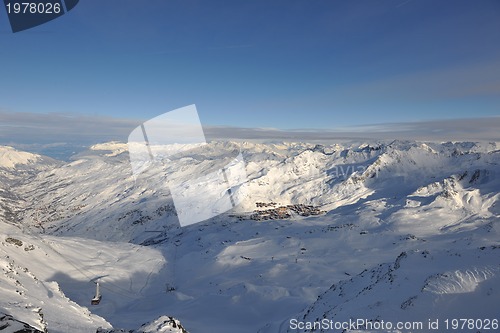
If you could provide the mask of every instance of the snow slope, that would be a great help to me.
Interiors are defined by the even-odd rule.
[[[98,329],[96,333],[188,333],[177,319],[169,316],[162,316],[157,319],[151,322],[143,324],[141,327],[136,330],[132,331],[126,331],[122,329]]]
[[[47,292],[38,292],[33,278],[25,277],[23,295],[7,294],[0,299],[18,299],[15,304],[0,304],[0,308],[9,307],[15,318],[43,328],[37,313],[23,308],[29,301],[42,310],[51,332],[72,323],[49,321],[50,315],[62,310],[56,304],[73,304],[75,323],[91,331],[99,326],[137,329],[143,322],[153,322],[164,315],[175,316],[189,332],[296,332],[289,327],[290,319],[314,320],[325,316],[337,320],[353,317],[388,320],[444,318],[462,315],[467,306],[484,298],[491,310],[500,308],[498,284],[499,196],[499,152],[497,143],[428,143],[396,141],[323,145],[303,143],[237,143],[244,156],[249,181],[243,203],[234,210],[198,224],[180,229],[167,182],[189,180],[223,166],[234,157],[234,143],[215,142],[191,150],[152,168],[134,181],[124,143],[101,144],[74,157],[72,162],[37,171],[28,182],[12,173],[10,177],[19,184],[11,192],[10,213],[2,218],[5,235],[36,247],[30,252],[4,240],[1,248],[13,263],[22,276],[24,267],[46,285],[57,301],[47,301]],[[293,204],[315,205],[327,213],[307,217],[291,212],[291,218],[257,221],[250,219],[257,203],[272,203],[278,207]],[[96,307],[88,306],[96,278],[103,287],[103,301]],[[470,316],[494,316],[494,312],[478,310]],[[5,277],[1,281],[13,287],[16,283]]]
[[[23,234],[16,228],[1,223],[0,261],[4,277],[0,286],[0,308],[16,318],[21,318],[32,326],[42,330],[46,328],[51,332],[95,332],[97,327],[112,327],[105,319],[90,313],[90,299],[94,296],[95,288],[93,281],[99,281],[102,285],[102,293],[105,300],[109,293],[113,293],[113,300],[108,300],[102,309],[119,308],[121,300],[137,298],[148,284],[148,277],[164,265],[164,257],[156,250],[125,243],[106,243],[85,239],[30,235]],[[137,319],[140,325],[143,320]],[[74,303],[75,298],[80,304]]]
[[[372,323],[384,321],[396,326],[398,322],[405,323],[423,323],[421,328],[396,329],[395,327],[377,330],[381,332],[432,332],[428,325],[429,321],[441,323],[441,330],[445,331],[445,321],[460,318],[466,318],[484,320],[498,320],[498,313],[500,302],[500,277],[499,246],[435,251],[417,250],[401,253],[394,262],[382,264],[369,270],[365,270],[352,278],[340,282],[331,286],[329,290],[318,296],[317,300],[296,318],[305,323],[321,322],[324,318],[340,323],[362,320]],[[350,331],[373,331],[368,324],[363,323]],[[318,332],[341,332],[342,329],[333,329],[327,326],[313,331]],[[281,332],[296,332],[295,326]],[[305,328],[300,332],[311,332],[314,330]]]
[[[43,333],[43,332],[33,327],[28,324],[15,319],[11,316],[0,312],[0,330],[4,333],[21,333],[19,332],[28,333]]]
[[[43,158],[40,155],[19,151],[11,147],[5,146],[0,146],[0,168],[12,169],[20,165],[33,164],[37,162]]]

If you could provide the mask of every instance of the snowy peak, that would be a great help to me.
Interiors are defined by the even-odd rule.
[[[90,147],[89,149],[93,151],[105,151],[109,152],[104,156],[112,157],[128,151],[128,147],[126,143],[114,142],[103,143],[97,144]]]
[[[16,150],[15,148],[7,146],[0,146],[0,168],[6,169],[10,171],[16,171],[16,169],[23,168],[32,167],[37,168],[41,166],[47,166],[54,165],[58,164],[58,161],[48,157],[37,154]]]
[[[14,169],[16,166],[36,163],[42,159],[40,155],[19,151],[11,147],[5,146],[0,146],[0,167],[10,169]]]
[[[162,316],[157,319],[151,322],[142,325],[139,329],[135,330],[113,329],[98,329],[96,333],[190,333],[186,330],[185,330],[180,321],[170,316]]]

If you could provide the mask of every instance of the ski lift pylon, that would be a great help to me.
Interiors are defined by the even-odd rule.
[[[96,292],[95,296],[91,301],[91,305],[98,305],[100,303],[102,296],[100,293],[100,289],[99,282],[96,282]]]

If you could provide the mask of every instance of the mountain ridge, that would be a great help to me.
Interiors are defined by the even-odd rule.
[[[314,307],[314,315],[320,317],[333,308],[348,308],[353,301],[328,294],[329,304],[321,307],[317,298],[334,285],[344,285],[347,294],[371,286],[384,286],[367,278],[385,266],[382,276],[395,267],[395,259],[403,252],[410,258],[433,255],[436,261],[422,260],[422,280],[414,279],[403,269],[394,270],[419,286],[430,276],[443,276],[454,270],[489,276],[469,292],[472,297],[498,279],[498,257],[493,247],[498,246],[500,182],[498,176],[499,151],[496,143],[428,143],[409,141],[393,141],[351,144],[279,143],[272,144],[211,142],[204,147],[177,156],[175,161],[165,159],[135,180],[124,143],[103,143],[77,155],[69,162],[4,170],[8,177],[1,185],[0,199],[11,212],[0,216],[3,235],[0,251],[20,263],[51,289],[58,285],[63,294],[60,302],[76,302],[83,317],[96,316],[87,326],[90,333],[102,319],[110,326],[137,329],[137,323],[152,321],[166,314],[179,319],[190,332],[204,332],[208,321],[212,332],[289,332],[286,326],[290,318],[316,319],[312,314],[305,317],[301,310]],[[248,178],[242,204],[235,209],[200,223],[182,228],[178,225],[175,206],[167,183],[172,180],[189,180],[221,167],[233,158],[236,144],[243,154]],[[436,279],[431,290],[445,290],[442,295],[427,291],[423,297],[418,291],[402,300],[397,297],[396,288],[370,294],[371,300],[386,294],[398,306],[407,304],[402,314],[423,319],[421,309],[443,295],[448,295],[455,280]],[[303,216],[294,211],[261,222],[251,219],[253,213],[268,209],[268,205],[283,211],[289,205],[318,207],[322,214]],[[385,306],[364,307],[352,313],[369,318],[391,319]],[[95,278],[103,285],[103,304],[91,309],[88,304],[93,292]],[[29,259],[33,252],[54,261],[59,272],[34,264]],[[481,257],[481,268],[470,259],[461,263],[449,259]],[[498,304],[498,290],[491,288],[491,305]],[[454,261],[455,266],[441,271],[442,263]],[[7,241],[8,237],[24,242],[21,247]],[[16,318],[24,321],[29,312],[22,310]],[[27,288],[25,296],[28,304],[31,291]],[[48,320],[48,331],[57,324]],[[44,313],[52,311],[45,305]]]

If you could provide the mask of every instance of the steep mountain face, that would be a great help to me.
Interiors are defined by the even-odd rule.
[[[7,271],[10,263],[16,273],[5,273],[5,300],[15,300],[0,305],[16,318],[42,330],[46,326],[50,332],[61,330],[70,323],[59,323],[53,313],[61,311],[46,304],[71,304],[72,314],[89,332],[112,326],[136,330],[140,323],[155,320],[167,314],[179,319],[189,332],[307,332],[311,330],[290,327],[290,319],[313,322],[319,318],[342,320],[350,317],[377,320],[451,318],[462,314],[467,305],[484,298],[493,310],[500,305],[498,244],[499,222],[500,156],[497,143],[427,143],[395,141],[374,143],[322,145],[303,143],[264,144],[215,142],[165,159],[134,178],[125,144],[109,143],[98,145],[74,157],[72,162],[48,165],[30,164],[31,168],[2,169],[7,176],[2,182],[4,208],[0,210],[4,238],[0,246]],[[180,228],[168,183],[191,181],[226,165],[235,157],[235,146],[243,153],[248,177],[242,203],[233,210],[198,224]],[[102,284],[103,300],[98,306],[90,307],[89,302],[94,292],[94,280]],[[21,289],[9,275],[23,276]],[[33,293],[40,289],[31,274],[44,286],[45,293]],[[42,310],[46,324],[42,323],[34,308]],[[23,295],[11,293],[17,287]]]
[[[296,327],[302,322],[300,332],[342,332],[344,327],[340,327],[342,323],[356,323],[348,326],[350,331],[405,332],[417,331],[430,332],[440,328],[444,331],[451,328],[451,319],[465,318],[480,321],[495,331],[498,327],[498,307],[500,303],[500,265],[498,261],[500,246],[492,246],[477,248],[454,248],[450,250],[416,250],[401,253],[394,262],[382,264],[331,286],[329,290],[318,296],[317,301],[296,318],[285,332],[297,332]]]
[[[29,182],[37,173],[51,169],[61,164],[61,163],[50,158],[35,154],[19,151],[11,147],[0,146],[0,219],[6,222],[18,222],[17,217],[19,207],[22,203],[22,199],[19,195],[18,188],[19,184]]]

